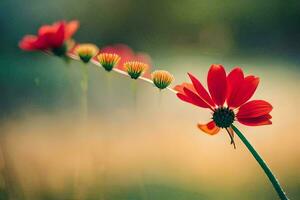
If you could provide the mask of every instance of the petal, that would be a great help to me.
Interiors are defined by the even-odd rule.
[[[58,47],[62,46],[64,42],[65,32],[65,24],[63,23],[61,23],[56,33],[51,37],[48,38],[52,41],[48,41],[52,48],[53,47]]]
[[[194,86],[194,87],[199,95],[203,100],[204,101],[208,104],[213,107],[215,107],[215,104],[211,98],[207,91],[203,86],[199,80],[191,74],[189,72],[188,74],[189,76]]]
[[[173,89],[182,94],[185,94],[183,90],[184,86],[185,87],[194,92],[195,94],[196,92],[196,91],[193,85],[194,84],[183,82],[185,83],[183,83],[180,85],[176,85]]]
[[[247,76],[244,80],[235,96],[235,97],[231,102],[231,106],[236,108],[242,105],[250,99],[253,95],[256,90],[259,83],[259,78],[254,76]]]
[[[204,101],[203,100],[201,97],[199,97],[197,93],[195,93],[187,88],[184,87],[183,90],[186,95],[187,96],[194,102],[199,106],[205,108],[211,108],[210,105],[209,105]]]
[[[199,104],[199,102],[195,101],[191,98],[190,97],[185,95],[185,94],[178,93],[176,94],[179,99],[181,99],[181,100],[194,105],[197,106],[202,107],[202,104]]]
[[[236,67],[228,74],[227,79],[227,105],[232,108],[234,108],[234,106],[232,105],[234,101],[237,96],[236,96],[244,80],[244,75],[242,69],[238,67]]]
[[[243,124],[249,126],[255,126],[268,125],[272,124],[271,120],[269,120],[273,117],[269,114],[268,114],[254,118],[238,118],[238,121]]]
[[[227,86],[226,73],[224,67],[221,65],[217,65],[215,64],[211,66],[209,72],[208,71],[207,82],[209,91],[213,101],[219,106],[222,106],[224,103],[226,98],[227,92]]]
[[[23,50],[28,51],[32,51],[37,50],[35,44],[37,40],[37,37],[32,35],[28,35],[24,37],[23,37],[21,41],[19,43],[19,47]]]
[[[238,112],[236,116],[238,119],[245,118],[254,118],[262,116],[268,114],[272,111],[273,108],[271,104],[263,100],[253,100],[246,103],[240,107]]]
[[[58,21],[60,22],[57,22],[51,25],[44,25],[39,28],[38,33],[39,36],[46,34],[53,33],[57,32],[58,29],[61,24],[65,22],[62,21]]]
[[[64,37],[66,37],[63,39],[67,40],[71,38],[77,30],[79,27],[79,21],[75,20],[71,21],[66,24],[65,31],[65,35]]]
[[[199,129],[206,133],[210,135],[214,135],[218,133],[220,129],[221,128],[217,127],[214,121],[212,121],[206,124],[200,124],[200,123],[197,125]]]

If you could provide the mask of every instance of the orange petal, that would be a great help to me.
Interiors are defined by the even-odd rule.
[[[66,24],[65,33],[65,40],[70,39],[75,33],[79,27],[79,21],[75,20],[71,21]]]
[[[182,94],[185,94],[184,90],[182,89],[186,88],[190,90],[195,93],[196,93],[196,91],[193,85],[193,84],[185,82],[179,85],[176,85],[173,89],[178,92]]]
[[[217,127],[214,121],[212,121],[206,124],[199,124],[197,125],[199,129],[206,133],[210,135],[214,135],[218,133],[220,129],[221,128]]]

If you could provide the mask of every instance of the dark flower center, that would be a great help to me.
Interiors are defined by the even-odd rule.
[[[67,50],[67,45],[65,44],[61,45],[63,46],[57,47],[52,49],[53,54],[57,56],[64,56],[66,54]]]
[[[234,111],[226,107],[220,107],[215,110],[213,114],[213,119],[217,126],[221,128],[226,128],[230,127],[233,122],[234,122],[235,116]]]

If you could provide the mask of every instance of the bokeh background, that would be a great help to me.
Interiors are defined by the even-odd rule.
[[[269,164],[280,180],[289,197],[293,199],[300,199],[300,153],[298,128],[300,121],[299,114],[300,54],[300,1],[268,0],[264,1],[254,0],[237,1],[173,0],[83,0],[0,0],[0,11],[1,46],[0,51],[0,132],[1,156],[0,199],[57,200],[83,199],[120,200],[145,200],[242,199],[277,199],[276,194],[260,168],[240,141],[236,137],[237,149],[233,149],[225,132],[211,137],[197,130],[196,123],[208,121],[209,112],[181,102],[172,93],[165,91],[159,93],[155,87],[143,82],[138,82],[136,102],[132,90],[132,80],[116,74],[108,74],[103,70],[89,65],[90,83],[88,98],[88,121],[83,120],[80,99],[81,64],[73,61],[68,66],[62,60],[39,53],[22,52],[17,45],[23,35],[36,32],[39,26],[62,19],[78,19],[82,24],[74,38],[80,42],[92,42],[101,47],[116,43],[126,43],[136,51],[146,52],[153,58],[153,69],[165,69],[174,74],[177,84],[187,80],[186,72],[192,72],[205,82],[206,73],[211,63],[222,63],[228,71],[235,66],[241,66],[247,74],[255,74],[262,79],[254,99],[266,99],[274,105],[273,126],[255,127],[239,126]]]

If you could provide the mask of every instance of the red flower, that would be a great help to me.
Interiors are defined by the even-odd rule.
[[[101,50],[101,53],[108,53],[120,55],[121,59],[117,65],[116,64],[116,68],[121,70],[126,71],[124,67],[124,63],[134,61],[141,62],[147,64],[149,68],[147,69],[143,75],[145,77],[150,78],[151,76],[149,69],[151,66],[151,59],[149,55],[144,53],[135,53],[131,48],[126,45],[122,44],[117,44],[115,45],[103,47]]]
[[[22,50],[28,51],[32,51],[43,50],[41,51],[49,50],[53,51],[57,50],[63,46],[67,40],[69,40],[77,30],[79,26],[79,22],[75,20],[70,22],[60,21],[55,23],[51,25],[45,25],[41,27],[38,31],[38,35],[37,36],[33,35],[28,35],[24,36],[22,40],[20,41],[19,46]]]
[[[178,98],[184,101],[203,108],[209,108],[212,112],[212,120],[206,124],[198,124],[198,128],[211,135],[217,134],[221,128],[225,128],[230,135],[233,145],[233,132],[231,128],[231,125],[235,120],[245,125],[251,126],[255,126],[273,124],[270,120],[272,118],[270,114],[272,108],[271,104],[263,100],[256,100],[248,101],[253,95],[259,83],[259,78],[251,75],[244,77],[243,71],[238,67],[232,70],[227,76],[224,67],[221,65],[212,65],[209,70],[207,78],[208,92],[203,86],[198,79],[191,74],[188,74],[192,82],[193,83],[184,83],[175,87],[178,92],[177,94]]]

